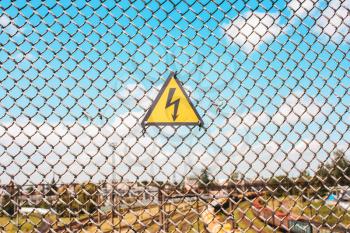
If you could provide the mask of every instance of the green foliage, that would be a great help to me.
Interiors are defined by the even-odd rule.
[[[77,215],[82,214],[86,212],[90,214],[94,213],[97,209],[98,197],[98,189],[96,185],[91,183],[85,184],[77,184],[70,188],[66,187],[62,187],[58,189],[59,196],[59,200],[56,208],[58,212],[64,216],[68,216],[69,214],[68,209],[73,212],[73,215]]]
[[[293,194],[292,190],[293,186],[293,182],[290,177],[284,176],[275,176],[277,177],[272,177],[268,182],[268,186],[270,191],[273,196],[278,197],[288,194]]]
[[[235,182],[237,182],[241,180],[242,179],[243,179],[242,173],[241,175],[239,172],[233,172],[230,177],[230,181]]]
[[[54,178],[53,178],[49,186],[49,190],[47,194],[45,195],[51,196],[56,195],[57,189],[56,182]]]
[[[200,175],[199,178],[199,188],[207,190],[211,185],[212,187],[213,181],[213,180],[210,175],[209,170],[206,168],[202,170]]]
[[[83,204],[85,207],[85,211],[89,212],[87,213],[92,213],[96,211],[97,210],[98,196],[98,189],[96,185],[91,183],[88,183],[81,186],[81,190],[78,190],[78,198],[79,202]]]
[[[350,162],[345,156],[345,152],[338,150],[334,153],[334,157],[331,162],[326,164],[318,169],[316,173],[312,183],[314,187],[319,187],[320,189],[319,191],[321,195],[325,195],[329,192],[329,188],[339,185],[344,186],[350,186],[350,182],[349,178],[350,176]]]
[[[34,186],[29,186],[26,191],[28,192],[26,193],[33,194],[34,190],[35,192]]]
[[[6,194],[2,196],[0,200],[1,200],[0,214],[11,215],[13,215],[16,211],[16,206],[14,200],[18,200],[13,197],[15,197],[17,193],[16,189],[18,190],[14,183],[14,182],[11,181],[6,191]]]
[[[13,215],[15,212],[15,206],[13,202],[11,201],[11,197],[8,195],[6,195],[2,197],[1,208],[0,207],[1,213],[2,214],[9,215]]]
[[[330,188],[338,185],[345,186],[350,186],[350,182],[348,178],[350,175],[350,161],[345,158],[344,152],[338,150],[334,152],[334,157],[330,163],[322,164],[318,169],[312,177],[308,172],[304,171],[298,178],[291,178],[287,176],[276,176],[271,178],[268,182],[268,186],[271,192],[274,196],[279,197],[285,195],[308,195],[309,192],[312,196],[316,193],[321,196],[329,194]]]

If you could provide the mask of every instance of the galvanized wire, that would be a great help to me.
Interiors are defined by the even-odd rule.
[[[296,231],[301,227],[305,233],[311,226],[314,231],[348,232],[350,227],[349,204],[350,172],[349,168],[350,116],[349,36],[350,18],[348,0],[315,1],[311,0],[288,1],[177,1],[117,2],[111,1],[68,2],[36,1],[22,2],[0,1],[0,179],[1,187],[0,230],[6,232],[246,232]],[[204,122],[204,126],[142,127],[141,122],[170,72],[174,72]]]

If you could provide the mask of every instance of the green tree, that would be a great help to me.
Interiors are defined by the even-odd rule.
[[[296,195],[300,196],[300,195],[308,193],[309,194],[314,192],[311,185],[315,178],[315,177],[311,176],[309,172],[305,170],[297,177],[292,178],[287,176],[288,175],[283,176],[279,176],[273,177],[269,180],[267,182],[269,190],[272,193],[277,197],[289,195]]]
[[[305,170],[295,179],[293,179],[293,183],[294,181],[295,185],[293,185],[291,193],[295,195],[301,196],[303,199],[303,201],[305,196],[311,197],[309,196],[314,193],[314,187],[311,185],[313,181],[314,177],[310,175],[310,173],[306,170]]]
[[[69,214],[68,209],[71,209],[71,204],[73,199],[71,194],[68,188],[68,185],[62,185],[62,186],[58,188],[57,194],[58,196],[56,204],[56,211],[57,211],[59,216],[62,216],[67,217]]]
[[[312,182],[312,186],[318,188],[321,195],[326,195],[329,191],[330,188],[338,185],[345,186],[350,186],[350,170],[349,165],[350,167],[350,161],[345,157],[345,153],[340,150],[334,151],[334,157],[331,162],[320,166],[315,174]]]
[[[53,176],[51,183],[48,185],[49,191],[48,189],[47,195],[50,196],[56,195],[57,189],[56,183],[57,183],[54,178]]]
[[[58,189],[59,201],[57,206],[57,210],[61,216],[65,216],[69,215],[68,209],[77,214],[89,213],[90,214],[94,213],[98,207],[98,186],[92,183],[87,183],[85,184],[75,184],[73,187],[69,188],[66,186],[61,187]]]
[[[79,193],[78,194],[78,198],[79,202],[83,204],[85,211],[91,214],[92,213],[96,211],[98,207],[98,188],[95,184],[91,183],[87,183],[80,186],[81,190],[75,192]]]
[[[242,176],[243,175],[238,172],[233,172],[230,177],[230,180],[234,182],[240,181],[242,177]]]
[[[240,173],[236,171],[232,173],[229,179],[229,182],[227,182],[231,185],[235,185],[239,184],[243,179],[244,181],[244,177],[243,174]]]
[[[16,187],[12,180],[8,186],[5,186],[6,192],[2,197],[1,202],[0,212],[1,214],[10,215],[14,215],[14,214],[16,211],[16,206],[13,201],[15,197],[16,193]]]
[[[269,191],[272,196],[278,197],[290,194],[294,194],[293,191],[294,184],[292,180],[287,176],[276,176],[274,177],[273,177],[268,181],[267,186]]]
[[[7,195],[6,195],[4,196],[3,196],[1,204],[1,214],[9,215],[13,215],[15,212],[15,205],[13,204],[11,196]]]
[[[209,168],[204,168],[206,169],[202,169],[201,174],[200,173],[198,184],[199,184],[199,188],[206,190],[212,186],[213,184],[213,180],[208,169]]]
[[[28,187],[26,191],[27,191],[28,194],[33,194],[35,190],[33,185],[32,185]]]
[[[350,184],[349,180],[350,176],[350,171],[349,167],[350,163],[348,159],[345,158],[345,154],[343,151],[339,150],[337,150],[334,154],[333,170],[331,172],[332,176],[331,178],[339,185],[345,186],[349,186]]]

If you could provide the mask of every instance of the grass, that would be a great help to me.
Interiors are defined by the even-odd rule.
[[[32,232],[35,226],[37,228],[41,224],[43,217],[37,214],[30,214],[28,215],[21,215],[17,217],[17,216],[11,218],[6,216],[1,216],[0,219],[0,232],[16,232],[20,229],[23,232]],[[52,222],[56,218],[52,215],[50,215],[46,217],[49,218]],[[18,220],[18,225],[17,223]]]
[[[312,221],[323,223],[321,222],[327,223],[330,225],[339,225],[341,222],[345,227],[350,227],[350,219],[349,212],[340,207],[336,206],[330,206],[326,205],[324,201],[314,201],[310,202],[303,202],[302,204],[304,211],[301,211],[301,214],[304,214],[314,220]]]
[[[296,197],[291,196],[280,200],[274,200],[274,204],[275,208],[285,212],[289,212],[289,208],[293,214],[306,217],[311,219],[312,221],[322,223],[326,223],[332,226],[339,225],[340,223],[345,227],[350,227],[350,213],[342,208],[337,206],[326,205],[325,201],[321,200],[306,201],[302,201],[300,198],[296,201]],[[272,208],[272,200],[267,204]]]
[[[130,211],[123,213],[122,218],[118,217],[114,218],[113,225],[111,218],[103,222],[99,227],[95,226],[91,226],[86,229],[89,232],[109,232],[113,230],[119,230],[120,224],[121,221],[121,227],[128,226],[132,226],[136,228],[140,227],[138,223],[147,222],[147,228],[146,226],[148,232],[158,232],[160,227],[156,224],[145,221],[150,218],[158,219],[160,211],[158,206],[152,206],[152,207],[135,211]],[[196,217],[193,214],[194,212],[189,211],[189,209],[194,210],[196,206],[194,203],[190,203],[182,203],[175,205],[172,204],[166,205],[164,209],[169,213],[173,213],[170,217],[172,221],[168,221],[168,225],[169,227],[168,232],[176,232],[175,229],[187,228],[190,229],[194,227],[188,226],[189,222],[193,222]],[[122,232],[127,232],[130,227],[127,227],[122,230]],[[173,226],[172,222],[177,222],[179,223]],[[186,208],[186,212],[181,211]]]
[[[270,227],[255,216],[251,206],[251,202],[246,201],[241,203],[238,205],[238,209],[236,206],[234,213],[234,216],[236,223],[240,229],[240,230],[244,232],[253,233],[257,232],[257,230],[261,230],[261,232],[265,232],[270,233],[268,232],[273,232],[272,228]]]
[[[51,222],[55,225],[64,226],[62,225],[68,224],[72,222],[74,222],[78,219],[83,219],[87,217],[89,215],[84,214],[79,216],[80,217],[72,218],[64,217],[57,219],[55,215],[49,215],[43,216],[39,214],[32,213],[32,214],[18,216],[17,220],[17,216],[11,217],[13,218],[6,216],[1,216],[0,219],[0,232],[17,232],[20,230],[23,232],[33,232],[33,230],[38,228],[42,222],[44,218],[51,220]],[[17,223],[18,220],[18,225]]]
[[[197,220],[192,226],[190,233],[192,233],[205,232],[205,227],[203,223],[203,222]]]
[[[122,226],[129,225],[134,225],[144,220],[158,215],[159,213],[159,208],[155,207],[153,207],[148,209],[125,213],[122,218],[117,217],[113,219],[113,224],[112,223],[112,219],[109,219],[110,220],[104,222],[101,226],[101,230],[104,232],[113,230],[113,225],[120,225],[120,221]],[[91,230],[96,228],[97,227],[92,227],[88,229]]]
[[[76,221],[77,220],[82,220],[88,217],[90,215],[84,214],[82,214],[77,217],[62,217],[58,219],[57,225],[59,226],[63,226],[71,223]]]
[[[178,232],[179,229],[183,229],[187,232],[198,232],[198,228],[202,233],[204,230],[204,224],[200,221],[196,211],[197,206],[196,202],[184,202],[179,204],[169,204],[165,206],[165,210],[170,214],[174,211],[170,218],[168,232]],[[110,232],[113,230],[119,230],[118,227],[121,220],[121,226],[132,226],[139,227],[139,224],[146,219],[153,218],[158,219],[160,208],[156,206],[152,206],[148,208],[136,210],[124,210],[122,219],[115,217],[113,223],[111,218],[108,219],[100,223],[100,225],[94,226],[95,225],[86,226],[84,232]],[[28,215],[23,215],[18,218],[20,229],[23,232],[31,232],[39,227],[41,222],[44,217],[37,214],[32,214]],[[11,218],[3,216],[0,219],[0,232],[18,232],[19,230],[16,223],[17,217]],[[85,214],[74,218],[65,217],[59,218],[53,215],[46,216],[54,223],[59,226],[66,225],[77,220],[85,218],[89,216]],[[147,232],[158,232],[160,227],[156,224],[147,222]],[[204,203],[200,203],[198,206],[201,211],[204,207]],[[127,232],[129,228],[124,228],[123,232]],[[93,221],[89,221],[90,224]]]

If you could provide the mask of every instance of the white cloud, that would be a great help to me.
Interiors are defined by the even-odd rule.
[[[18,51],[18,52],[14,54],[14,59],[18,62],[23,61],[21,60],[26,60],[30,62],[34,62],[36,57],[31,53],[28,53],[26,54],[20,51]]]
[[[332,0],[327,8],[323,12],[322,16],[318,19],[316,23],[317,25],[314,30],[318,33],[322,33],[331,37],[334,42],[339,43],[344,39],[349,41],[350,14],[349,9],[350,11],[350,0],[341,1],[337,0]]]
[[[91,180],[95,182],[112,178],[112,167],[115,166],[114,178],[127,178],[131,180],[136,179],[135,174],[139,174],[143,178],[155,175],[159,177],[170,176],[174,169],[174,164],[180,164],[181,168],[184,164],[184,157],[189,156],[189,150],[180,148],[175,151],[173,147],[180,141],[172,135],[175,129],[169,128],[165,132],[155,128],[151,128],[144,133],[138,118],[130,113],[123,116],[116,116],[114,120],[104,125],[98,125],[94,123],[81,123],[48,122],[40,123],[25,117],[21,117],[12,122],[1,122],[0,127],[0,172],[0,183],[7,183],[13,175],[18,184],[51,182],[53,173],[60,177],[60,181],[65,183]],[[171,143],[165,149],[166,142]],[[167,136],[168,140],[162,139]],[[146,162],[152,165],[147,166]]]
[[[19,26],[16,23],[16,18],[11,18],[4,14],[0,16],[0,27],[1,31],[7,34],[12,38],[10,39],[17,42],[20,39],[21,42],[23,40],[23,36],[25,36],[26,32],[33,31],[32,25],[29,23]],[[25,55],[21,50],[18,54],[17,52],[14,56],[15,59],[21,59],[19,60],[26,59],[32,62],[35,57],[34,55],[30,53]]]
[[[334,42],[339,44],[344,40],[349,41],[350,16],[349,12],[350,0],[341,1],[339,0],[331,0],[324,11],[319,5],[319,1],[313,0],[293,0],[288,3],[288,7],[291,12],[291,17],[288,25],[282,26],[278,24],[278,20],[279,14],[273,13],[250,12],[240,15],[230,23],[223,26],[226,34],[232,42],[240,46],[243,51],[249,53],[258,48],[263,42],[267,43],[275,38],[282,33],[287,31],[293,28],[293,30],[300,25],[307,16],[311,16],[317,19],[316,24],[309,30],[314,34],[318,36],[329,36]]]
[[[315,0],[293,0],[288,3],[289,10],[290,9],[293,13],[293,17],[297,16],[298,17],[301,19],[305,17],[311,13],[314,9],[315,5],[318,2]]]
[[[15,24],[14,24],[9,17],[3,14],[0,18],[0,24],[3,29],[4,27],[4,31],[9,34],[13,36],[14,35],[19,31],[22,32],[24,32],[25,29],[26,31],[25,27],[20,28]]]
[[[345,40],[349,41],[350,13],[349,15],[350,4],[350,0],[346,0],[342,1],[338,0],[332,0],[328,2],[328,6],[323,10],[318,1],[312,0],[303,0],[301,4],[299,0],[293,0],[289,2],[288,6],[292,13],[292,17],[290,20],[290,24],[295,26],[296,21],[297,22],[301,23],[303,19],[309,15],[317,19],[316,24],[311,28],[311,32],[318,36],[329,36],[334,42],[338,44]]]
[[[63,182],[81,181],[90,179],[94,181],[111,178],[112,164],[116,166],[116,178],[123,177],[132,180],[153,176],[162,177],[170,177],[175,173],[182,176],[190,172],[200,171],[202,167],[209,167],[219,178],[224,178],[236,169],[252,179],[261,175],[268,176],[274,173],[294,171],[293,175],[309,166],[304,162],[316,157],[318,151],[323,145],[318,141],[301,138],[296,142],[294,147],[287,149],[288,141],[281,143],[273,139],[259,140],[254,145],[244,139],[245,135],[253,130],[258,125],[265,126],[271,122],[282,129],[284,121],[293,124],[299,121],[305,122],[316,119],[317,115],[326,105],[297,92],[289,95],[281,105],[277,113],[271,116],[266,112],[259,113],[255,112],[242,116],[233,113],[225,127],[229,126],[228,130],[208,130],[205,136],[192,132],[181,137],[181,130],[176,131],[172,128],[159,129],[150,127],[143,135],[139,117],[130,113],[126,113],[122,116],[116,116],[115,120],[109,124],[102,126],[91,124],[65,123],[61,122],[41,124],[27,118],[20,118],[13,122],[2,123],[0,127],[0,148],[7,148],[0,153],[0,163],[4,169],[0,171],[0,178],[3,183],[12,175],[17,173],[16,178],[23,182],[29,181],[36,183],[51,180],[51,171],[61,176]],[[222,153],[208,148],[214,143],[223,149]],[[217,143],[222,143],[221,135],[229,140],[222,146]],[[320,160],[316,159],[312,166],[313,170]],[[214,142],[207,140],[207,136],[215,138]],[[115,145],[114,155],[111,144]]]
[[[0,18],[0,25],[5,28],[6,27],[11,23],[11,21],[9,17],[5,15],[2,15]]]
[[[237,167],[238,171],[243,172],[243,170],[248,177],[267,176],[274,174],[289,174],[296,176],[302,171],[306,169],[316,170],[320,163],[326,159],[329,154],[336,148],[341,148],[339,142],[337,145],[332,143],[332,135],[316,128],[315,125],[322,125],[328,114],[332,112],[332,106],[328,103],[321,102],[318,98],[313,98],[300,91],[296,91],[288,95],[277,107],[275,114],[267,109],[265,111],[244,113],[246,114],[242,115],[235,113],[231,116],[227,116],[229,119],[228,124],[223,127],[222,131],[232,147],[230,150],[226,143],[224,146],[225,155],[231,157],[226,167]],[[297,123],[303,123],[307,128],[296,126]],[[315,134],[315,130],[318,130],[317,139],[311,136]],[[229,169],[224,166],[223,170],[228,174]],[[333,147],[329,144],[334,144]]]
[[[261,43],[270,41],[279,35],[282,29],[277,23],[279,14],[250,12],[239,16],[229,24],[223,26],[226,33],[232,41],[241,47],[244,51],[248,53],[257,48]]]
[[[314,117],[322,116],[321,115],[331,111],[332,107],[329,103],[320,103],[316,98],[312,98],[302,92],[292,92],[277,107],[277,111],[274,113],[268,110],[255,112],[250,112],[242,114],[236,113],[231,114],[233,115],[227,115],[228,120],[227,124],[223,126],[223,130],[222,132],[226,137],[230,137],[232,132],[224,129],[227,125],[231,126],[235,128],[235,132],[237,132],[241,135],[245,135],[250,129],[261,126],[265,126],[271,123],[276,126],[279,127],[286,123],[293,125],[300,122],[307,124],[318,119]]]
[[[61,122],[57,123],[50,123],[46,122],[41,124],[27,118],[22,117],[13,122],[2,122],[0,129],[1,134],[0,139],[0,163],[4,168],[0,173],[0,178],[1,182],[7,182],[11,175],[15,175],[16,182],[21,183],[32,182],[34,183],[47,182],[52,178],[52,173],[61,175],[61,182],[71,182],[72,174],[78,173],[77,181],[92,179],[96,181],[104,177],[110,171],[111,163],[110,159],[113,155],[110,143],[118,137],[115,133],[115,125],[106,125],[102,127],[91,124],[69,124]],[[100,163],[100,167],[95,165]],[[33,166],[34,163],[37,167]]]
[[[332,108],[330,104],[326,103],[319,103],[316,98],[312,98],[304,94],[296,93],[291,93],[279,107],[276,113],[272,117],[271,122],[277,126],[281,126],[285,123],[292,125],[294,125],[299,122],[303,123],[307,125],[312,122],[317,122],[317,117],[322,115],[322,113],[329,112],[331,108]]]

